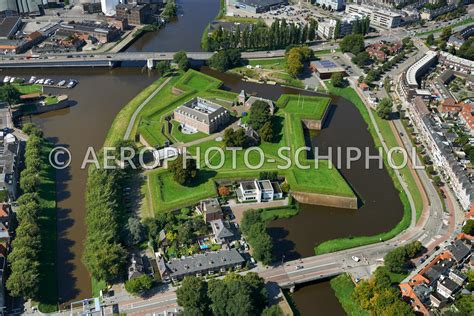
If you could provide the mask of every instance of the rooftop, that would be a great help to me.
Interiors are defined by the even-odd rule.
[[[437,52],[433,51],[430,50],[420,59],[411,66],[409,68],[406,75],[407,79],[407,82],[409,86],[413,86],[418,85],[417,78],[417,74],[420,69],[437,57]]]
[[[257,7],[274,6],[283,3],[288,2],[284,0],[238,0],[238,2],[252,7]]]
[[[181,114],[183,114],[196,120],[209,124],[215,120],[223,115],[228,114],[228,111],[223,107],[215,103],[205,99],[197,97],[179,107],[176,111]]]
[[[195,274],[203,271],[214,270],[233,265],[243,264],[246,261],[236,249],[231,249],[229,250],[222,250],[215,252],[210,252],[180,259],[172,260],[166,263],[160,261],[160,271],[163,275],[163,269],[165,269],[169,272],[171,277],[178,277],[189,274]]]
[[[19,16],[7,16],[5,17],[0,17],[0,38],[6,38],[12,35],[12,32],[14,32],[16,27],[20,22],[21,24],[21,20]]]

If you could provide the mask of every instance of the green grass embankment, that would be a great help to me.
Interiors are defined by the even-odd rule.
[[[370,315],[370,313],[361,308],[357,303],[355,303],[352,297],[352,293],[354,292],[355,286],[351,278],[348,274],[342,274],[330,280],[331,287],[334,292],[336,297],[340,303],[347,315],[352,316],[366,316]]]

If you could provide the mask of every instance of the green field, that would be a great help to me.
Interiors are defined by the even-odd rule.
[[[354,292],[355,286],[351,278],[348,274],[342,274],[330,280],[331,286],[339,302],[348,316],[366,316],[370,315],[370,313],[362,309],[359,305],[355,303],[352,297],[352,293]]]
[[[271,220],[273,220],[281,218],[289,218],[294,216],[298,214],[300,212],[299,211],[296,207],[292,207],[288,206],[289,207],[273,208],[263,209],[261,213],[261,218],[266,221]]]
[[[155,212],[160,212],[177,209],[194,204],[203,199],[217,195],[217,193],[214,181],[211,179],[213,174],[212,172],[200,171],[197,178],[190,186],[183,186],[174,181],[172,175],[165,170],[158,170],[149,173],[150,183],[152,192],[150,192],[153,205]]]
[[[379,242],[382,240],[387,240],[392,238],[399,234],[410,225],[412,211],[407,196],[392,169],[387,167],[386,168],[391,177],[395,187],[399,192],[400,199],[404,208],[403,216],[399,223],[391,230],[387,232],[371,236],[362,236],[342,238],[326,241],[316,246],[315,251],[316,254],[322,254],[351,248]],[[368,125],[368,129],[374,140],[376,147],[381,147],[380,140],[375,131],[366,108],[363,102],[352,88],[335,88],[328,82],[326,83],[330,94],[337,95],[351,101],[358,109]],[[414,201],[417,218],[421,215],[423,205],[422,194],[416,185],[415,180],[409,168],[406,167],[399,170],[406,182],[411,195]],[[390,128],[389,122],[381,119],[374,113],[374,116],[388,148],[394,147],[398,147],[395,137]],[[384,160],[385,166],[388,166],[385,155]],[[394,162],[401,157],[394,156]]]
[[[298,95],[282,95],[277,102],[278,107],[284,109],[285,112],[291,114],[299,114],[301,118],[306,118],[318,120],[322,119],[332,99],[324,97],[296,96]]]

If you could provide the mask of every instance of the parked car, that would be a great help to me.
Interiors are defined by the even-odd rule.
[[[352,260],[356,262],[359,262],[360,260],[360,258],[356,256],[352,256]]]

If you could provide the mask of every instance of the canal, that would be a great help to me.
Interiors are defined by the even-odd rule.
[[[67,92],[74,104],[71,108],[32,117],[32,120],[44,130],[45,135],[59,145],[64,145],[70,149],[73,159],[70,168],[57,172],[58,226],[58,273],[60,301],[65,302],[91,296],[90,278],[81,261],[81,257],[85,235],[85,201],[86,171],[79,168],[88,146],[100,148],[113,119],[120,109],[141,90],[152,82],[157,77],[135,68],[112,69],[102,69],[24,70],[11,72],[7,75],[24,76],[33,75],[55,79],[73,78],[79,80],[79,86]],[[402,207],[390,178],[384,169],[380,170],[373,168],[366,170],[357,162],[350,170],[342,168],[341,173],[353,186],[364,202],[359,210],[351,210],[307,205],[303,205],[300,214],[292,218],[272,221],[269,225],[269,232],[274,240],[278,258],[284,256],[285,260],[314,255],[314,245],[326,240],[344,236],[371,235],[386,231],[395,226],[402,217]],[[312,143],[323,150],[330,146],[355,146],[361,148],[367,146],[373,149],[374,144],[364,122],[355,106],[345,100],[335,97],[333,101],[333,105],[325,128],[316,135],[312,135]],[[295,292],[294,298],[303,315],[309,314],[318,301],[328,315],[337,315],[340,308],[335,299],[329,299],[333,294],[328,282],[306,285]],[[241,81],[239,77],[222,74],[203,67],[202,71],[223,80],[227,89],[237,92],[244,89],[249,93],[276,100],[283,93],[304,93],[298,90],[276,86],[261,85]]]
[[[203,31],[206,27],[216,16],[219,10],[219,0],[177,0],[178,10],[178,16],[163,28],[157,31],[145,33],[130,46],[126,51],[133,52],[172,52],[182,50],[189,52],[198,52],[202,51],[200,45]]]

